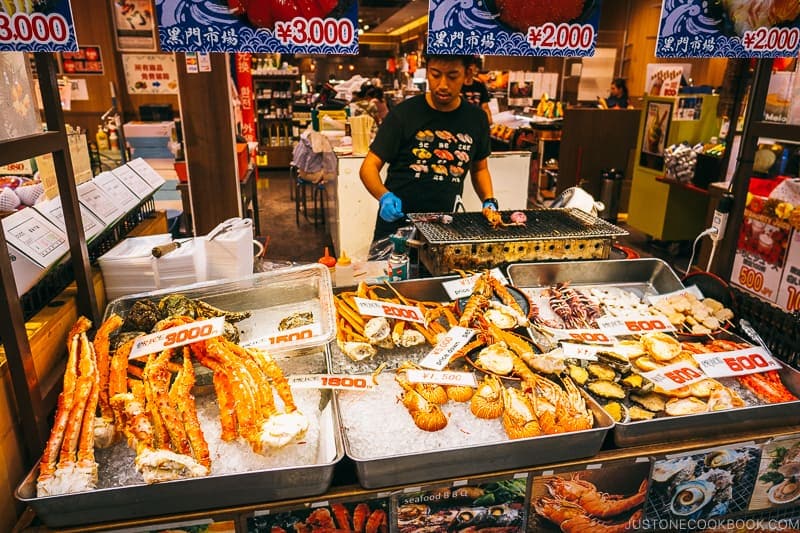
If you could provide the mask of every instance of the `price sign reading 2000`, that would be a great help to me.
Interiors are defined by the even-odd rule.
[[[354,40],[356,33],[352,22],[348,19],[324,18],[314,17],[309,19],[296,17],[290,21],[276,23],[274,32],[276,37],[284,44],[307,45],[349,46]]]
[[[562,23],[557,25],[551,22],[549,22],[540,26],[530,27],[527,35],[529,44],[532,49],[553,49],[590,50],[595,40],[595,28],[590,24],[572,24]]]
[[[0,44],[9,43],[15,43],[26,44],[35,42],[42,43],[65,43],[69,37],[69,28],[67,20],[61,15],[57,13],[46,14],[40,13],[17,13],[10,15],[0,12]]]

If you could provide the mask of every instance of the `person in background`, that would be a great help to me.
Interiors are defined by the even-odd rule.
[[[471,59],[470,66],[467,68],[464,85],[462,87],[462,96],[470,103],[483,109],[487,116],[490,125],[492,123],[492,115],[489,106],[489,94],[486,85],[476,78],[479,71],[479,67],[480,59],[474,55]]]
[[[386,103],[385,103],[383,90],[378,86],[373,86],[368,92],[370,108],[374,110],[373,115],[377,124],[382,123],[389,111]]]
[[[488,121],[485,113],[462,98],[461,91],[471,60],[470,56],[429,55],[427,59],[428,92],[408,99],[394,107],[381,125],[360,169],[360,177],[365,187],[380,204],[373,240],[385,238],[395,233],[403,225],[406,213],[431,212],[452,212],[463,190],[463,182],[469,172],[474,188],[485,208],[498,210],[498,202],[493,197],[492,179],[488,167],[488,158],[491,152]],[[387,162],[389,166],[385,185],[379,173]]]
[[[605,99],[600,98],[600,106],[604,109],[626,109],[631,107],[626,81],[622,78],[617,78],[612,81],[609,92],[609,97]]]

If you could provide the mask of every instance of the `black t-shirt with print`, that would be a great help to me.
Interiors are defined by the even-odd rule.
[[[461,92],[463,97],[471,104],[480,107],[485,103],[489,103],[489,94],[485,84],[477,80],[474,80],[470,85],[464,84]]]
[[[385,186],[401,199],[404,213],[431,212],[449,212],[453,210],[456,196],[462,194],[464,180],[473,161],[479,161],[488,157],[491,152],[488,119],[482,110],[470,105],[462,98],[460,106],[452,111],[444,112],[434,109],[427,103],[425,94],[410,98],[397,106],[388,114],[369,149],[389,165]],[[392,234],[403,222],[388,223],[377,216],[375,239]]]

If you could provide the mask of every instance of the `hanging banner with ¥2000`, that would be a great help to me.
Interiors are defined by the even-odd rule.
[[[241,52],[335,54],[358,54],[357,0],[155,0],[158,21],[160,45],[163,51],[207,52]]]
[[[0,5],[0,51],[52,52],[63,51],[78,51],[77,41],[71,8],[69,0],[36,1],[32,0],[1,0]]]
[[[704,57],[754,58],[797,56],[800,47],[800,2],[793,0],[664,0],[655,56],[675,58]]]
[[[429,9],[427,51],[432,54],[473,54],[570,57],[594,55],[600,12],[601,0],[430,0]]]

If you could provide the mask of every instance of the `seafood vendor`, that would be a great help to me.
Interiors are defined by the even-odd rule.
[[[374,235],[375,240],[394,234],[398,228],[409,223],[404,219],[407,213],[430,212],[452,212],[463,191],[463,182],[468,172],[475,190],[485,207],[498,209],[498,202],[493,196],[492,180],[488,168],[488,158],[491,151],[487,116],[481,109],[468,103],[460,93],[472,60],[471,56],[426,55],[428,90],[426,94],[413,97],[395,106],[382,123],[360,169],[360,178],[367,189],[380,203]],[[385,183],[381,180],[380,171],[387,162],[389,166]]]
[[[489,106],[489,93],[485,84],[476,78],[479,71],[480,63],[480,58],[474,55],[470,65],[467,69],[464,83],[461,92],[463,97],[470,103],[483,109],[487,116],[489,123],[492,124],[492,115]]]

